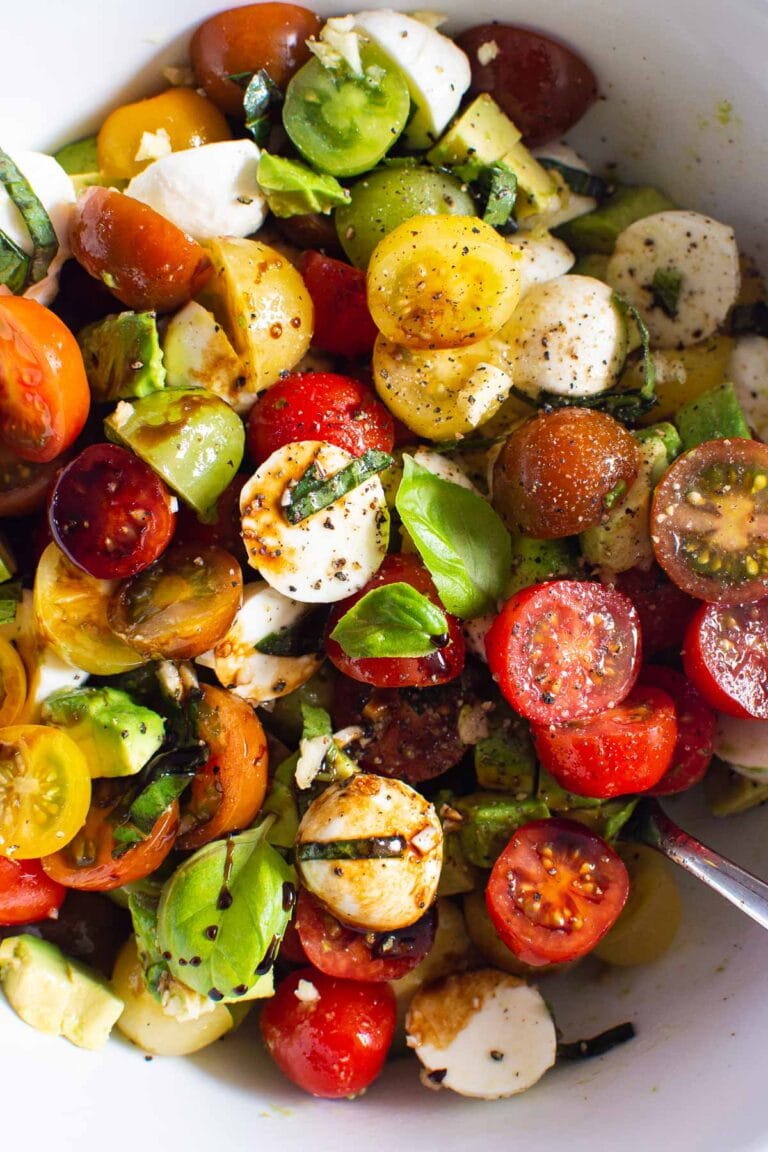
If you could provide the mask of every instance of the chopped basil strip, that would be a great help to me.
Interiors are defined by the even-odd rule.
[[[428,598],[406,583],[398,582],[376,587],[361,597],[337,623],[331,635],[347,655],[354,659],[369,658],[411,658],[428,656],[448,641],[447,622],[444,612]]]
[[[49,267],[58,249],[58,240],[48,213],[28,182],[9,155],[0,148],[0,181],[22,217],[33,245],[33,250],[27,273],[25,277],[24,287],[38,282],[46,276]]]
[[[512,557],[510,536],[502,521],[487,501],[475,492],[434,475],[406,454],[403,458],[404,473],[396,498],[397,510],[437,588],[442,602],[448,611],[464,619],[470,619],[494,607],[501,596],[510,573]]]
[[[302,701],[300,705],[303,725],[301,739],[308,740],[332,735],[332,725],[329,713],[324,709]]]
[[[230,74],[227,78],[243,89],[243,108],[245,120],[245,127],[259,146],[267,142],[272,126],[271,111],[283,101],[283,95],[266,70],[262,69],[254,73],[246,72]]]
[[[518,187],[517,174],[502,161],[484,165],[473,159],[452,169],[453,173],[469,185],[470,191],[477,204],[482,220],[502,233],[510,234],[517,230],[517,224],[514,216]]]
[[[5,233],[0,230],[0,284],[6,287],[14,294],[19,294],[23,292],[28,280],[30,265],[30,257]]]
[[[17,581],[9,581],[0,585],[0,624],[5,624],[11,622],[15,619],[18,604],[21,600],[22,596],[21,582]]]
[[[585,1060],[604,1054],[617,1046],[635,1038],[636,1032],[634,1025],[629,1021],[611,1028],[592,1038],[566,1043],[561,1041],[557,1046],[557,1058],[573,1061]]]
[[[313,463],[288,492],[288,501],[282,510],[290,524],[296,524],[331,504],[359,486],[372,476],[391,466],[394,461],[388,453],[377,450],[369,450],[353,460],[338,472],[330,476],[323,475],[317,464]]]
[[[389,859],[402,857],[406,849],[405,839],[401,836],[372,837],[324,842],[309,842],[298,845],[296,851],[297,858],[299,862],[311,861]]]
[[[160,896],[160,888],[155,891],[137,885],[135,889],[128,892],[128,906],[136,939],[138,955],[141,963],[147,988],[154,999],[160,1002],[162,984],[166,981],[169,974],[168,964],[161,954],[157,940],[157,918]]]
[[[566,165],[554,159],[546,157],[541,157],[537,159],[541,166],[548,170],[553,170],[559,173],[569,188],[574,194],[590,197],[600,201],[606,198],[612,191],[612,186],[602,178],[586,171]]]
[[[263,655],[279,657],[299,657],[314,654],[321,650],[323,633],[327,615],[325,609],[310,613],[294,625],[269,634],[253,645],[255,651]]]
[[[679,299],[683,278],[682,273],[672,268],[657,268],[651,282],[650,289],[655,306],[659,307],[667,316],[673,319],[677,316]]]
[[[730,314],[730,332],[735,335],[750,333],[768,337],[768,301],[761,299],[748,304],[735,305]]]

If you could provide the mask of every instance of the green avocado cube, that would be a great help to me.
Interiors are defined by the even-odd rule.
[[[532,798],[520,801],[514,796],[495,792],[478,792],[457,799],[454,806],[463,819],[458,833],[462,850],[467,860],[481,868],[491,868],[516,829],[532,820],[543,819],[549,817],[549,808],[542,799]]]
[[[165,370],[155,313],[126,311],[108,316],[102,320],[87,326],[79,332],[78,339],[93,399],[102,402],[145,396],[165,387]]]
[[[674,203],[660,191],[650,186],[620,186],[593,211],[561,225],[555,232],[576,254],[592,253],[609,254],[613,252],[619,234],[637,220],[674,208]]]
[[[733,384],[726,382],[708,390],[680,408],[674,419],[685,451],[709,440],[731,438],[752,438],[749,426],[737,398]]]
[[[275,216],[283,218],[314,213],[329,213],[334,207],[349,203],[350,193],[332,176],[316,172],[303,163],[261,151],[256,179],[267,200],[270,210]]]
[[[159,714],[134,702],[126,692],[108,687],[84,687],[72,690],[64,689],[49,696],[42,705],[42,722],[64,729],[84,753],[92,778],[131,776],[137,774],[162,745],[164,737],[164,720]]]

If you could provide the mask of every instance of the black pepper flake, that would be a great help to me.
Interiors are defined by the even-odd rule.
[[[219,1002],[223,1000],[224,997],[222,992],[215,988],[211,988],[208,993],[208,998],[215,1002]]]
[[[438,1069],[432,1071],[427,1074],[427,1079],[434,1084],[441,1085],[447,1075],[447,1069]]]
[[[489,1054],[491,1059],[496,1062],[501,1062],[504,1058],[504,1053],[498,1050],[491,1050]]]

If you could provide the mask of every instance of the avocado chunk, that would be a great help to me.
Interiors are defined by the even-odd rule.
[[[27,934],[5,939],[0,945],[0,981],[9,1004],[19,1017],[32,1027],[49,1035],[63,1036],[78,1047],[93,1050],[103,1047],[123,1010],[123,1001],[114,994],[103,979],[84,965],[66,957],[55,945]]]
[[[675,423],[679,432],[684,450],[688,450],[708,440],[731,438],[751,438],[751,432],[734,390],[733,384],[726,382],[703,393],[679,409],[675,417]]]
[[[42,722],[64,729],[80,748],[84,755],[92,778],[135,776],[159,749],[164,740],[164,720],[159,714],[134,702],[126,692],[108,687],[96,688],[85,687],[72,690],[64,689],[53,694],[45,700],[42,710]]]
[[[587,276],[606,282],[606,273],[609,255],[600,253],[584,253],[578,257],[571,271],[572,274]]]
[[[163,340],[163,352],[167,387],[172,388],[204,387],[228,402],[235,401],[245,382],[243,366],[223,328],[210,311],[194,301],[189,301],[168,323]]]
[[[703,783],[704,796],[709,809],[717,818],[744,812],[768,801],[768,782],[759,782],[743,776],[721,760],[714,758]]]
[[[679,433],[673,424],[667,421],[662,421],[634,431],[635,438],[642,444],[654,440],[660,440],[663,444],[669,466],[683,450],[683,444]],[[656,478],[658,483],[660,476]]]
[[[553,813],[573,819],[583,824],[607,840],[614,840],[631,816],[638,800],[634,797],[620,797],[616,799],[605,801],[568,792],[545,770],[541,768],[537,793],[538,797]]]
[[[576,254],[589,253],[611,254],[620,233],[637,220],[675,207],[674,203],[655,187],[626,185],[616,187],[610,196],[594,211],[581,216],[560,226],[555,232]]]
[[[165,387],[165,372],[155,313],[127,311],[111,315],[82,329],[78,339],[93,399],[98,403],[145,396]]]
[[[465,163],[470,159],[474,159],[484,166],[498,161],[520,141],[522,134],[490,95],[483,93],[476,98],[427,154],[427,161],[436,167],[451,167]]]
[[[476,744],[474,750],[474,764],[478,784],[481,789],[506,792],[516,795],[530,796],[535,790],[537,764],[532,741],[528,730],[521,724],[516,724],[487,737]]]
[[[543,800],[536,798],[518,800],[516,796],[495,792],[478,792],[456,799],[454,807],[463,819],[458,833],[461,847],[465,857],[470,863],[482,868],[491,868],[516,829],[532,820],[547,818],[550,814],[548,806]]]
[[[97,145],[97,136],[90,136],[67,144],[54,154],[54,158],[68,175],[72,176],[98,172],[99,168]]]
[[[539,540],[516,533],[512,533],[512,557],[511,574],[505,590],[505,597],[510,597],[522,589],[537,583],[551,579],[575,577],[579,572],[578,556],[573,542],[569,539]]]
[[[228,486],[237,472],[244,454],[244,425],[239,416],[221,399],[205,389],[168,389],[145,396],[131,403],[123,401],[105,421],[105,431],[108,439],[130,449],[162,477],[173,491],[202,517],[213,515],[218,497]]]
[[[284,218],[318,212],[329,213],[334,207],[348,203],[350,194],[333,176],[316,172],[303,163],[262,151],[259,159],[257,181],[267,200],[270,211],[277,217]]]

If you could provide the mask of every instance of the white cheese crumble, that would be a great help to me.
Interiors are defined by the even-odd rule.
[[[170,154],[173,150],[171,140],[167,130],[161,127],[155,132],[145,131],[142,135],[139,147],[134,158],[137,163],[157,160]]]
[[[499,47],[496,41],[492,40],[484,43],[479,46],[476,53],[478,62],[482,66],[486,66],[496,59],[500,53]]]
[[[320,993],[316,987],[311,981],[300,979],[294,993],[297,999],[305,1003],[311,1003],[319,1001],[320,997]]]

